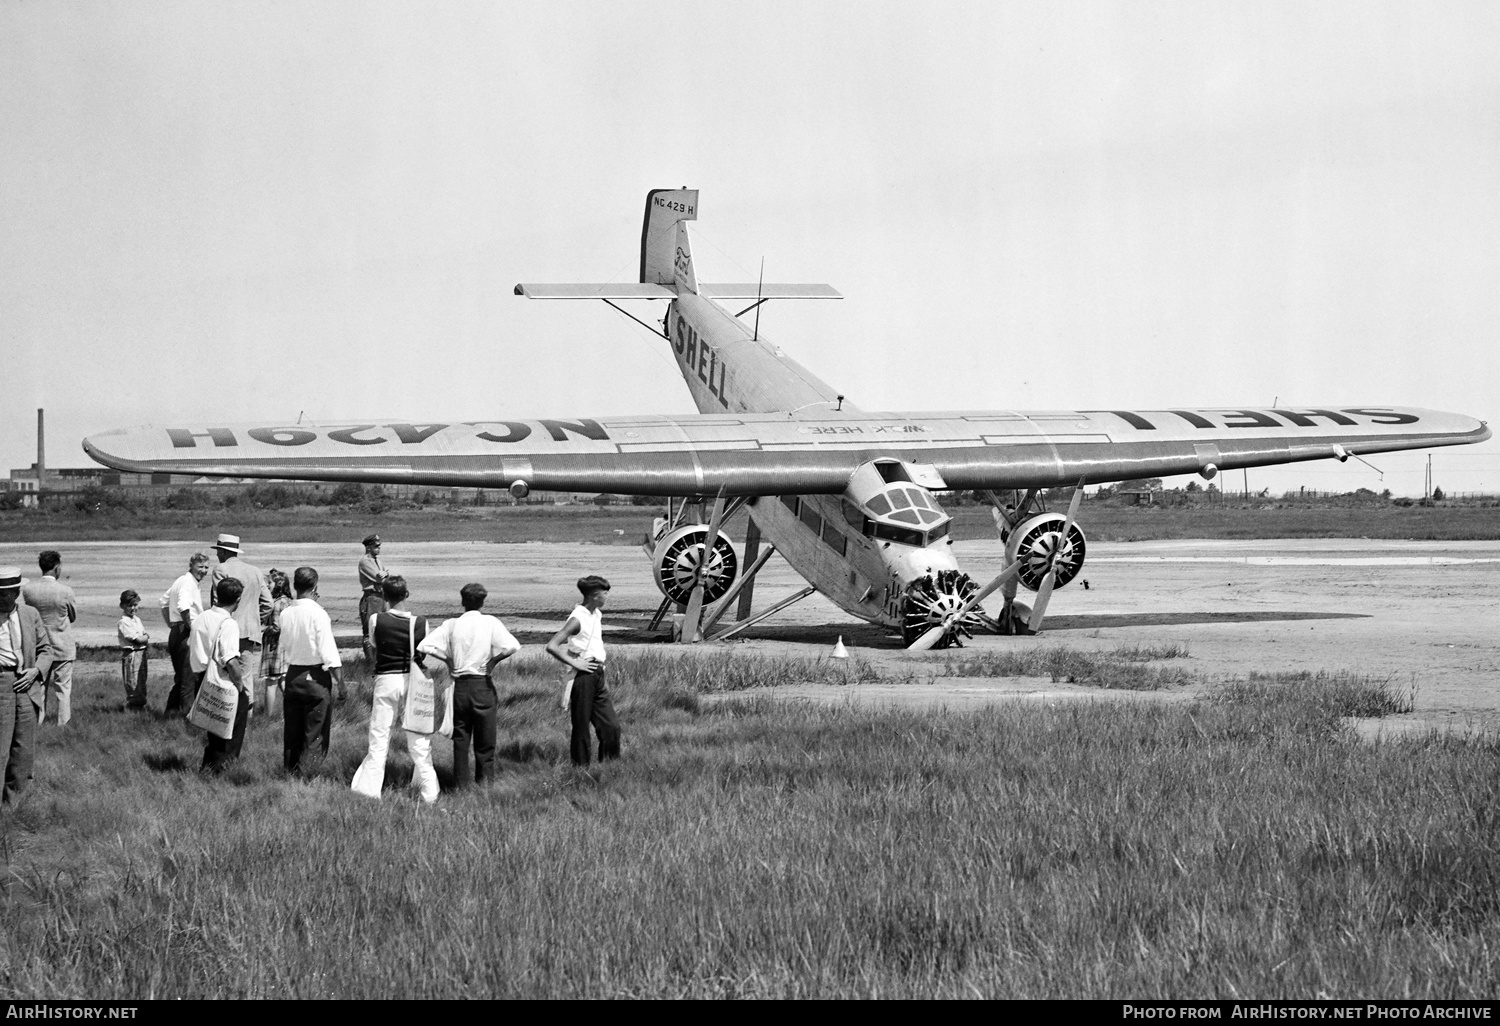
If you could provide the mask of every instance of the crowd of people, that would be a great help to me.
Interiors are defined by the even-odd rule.
[[[243,559],[240,537],[221,533],[213,544],[217,565],[199,551],[159,598],[172,680],[163,711],[206,728],[201,773],[219,775],[241,755],[252,712],[267,717],[282,713],[282,769],[293,778],[317,777],[329,749],[335,701],[347,698],[344,667],[329,614],[319,600],[319,570],[309,566],[263,572]],[[380,798],[392,732],[400,722],[414,767],[413,782],[423,803],[437,802],[440,789],[431,751],[434,735],[452,738],[455,787],[463,788],[495,779],[499,699],[492,676],[496,666],[522,649],[499,619],[482,611],[489,593],[481,583],[465,584],[459,593],[463,614],[434,625],[404,608],[410,596],[406,579],[381,565],[379,536],[368,536],[359,563],[361,644],[374,679],[367,752],[349,784],[354,793]],[[0,737],[4,804],[14,804],[32,779],[36,733],[49,720],[64,728],[70,720],[78,598],[61,579],[62,554],[49,549],[38,556],[40,578],[30,582],[17,567],[0,567],[0,668]],[[587,767],[593,756],[590,731],[597,735],[599,760],[620,756],[620,730],[605,679],[602,613],[611,585],[601,576],[579,579],[580,602],[545,648],[564,668],[562,706],[570,715],[572,763]],[[141,595],[129,588],[119,596],[118,644],[125,710],[145,711],[151,636],[140,616]],[[226,697],[219,713],[203,711],[210,692]],[[201,591],[204,577],[210,578],[207,608]]]

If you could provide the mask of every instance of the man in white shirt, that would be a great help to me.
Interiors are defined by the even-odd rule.
[[[314,567],[298,567],[293,576],[293,588],[298,598],[280,614],[280,652],[287,665],[284,701],[284,768],[290,773],[305,778],[315,776],[328,750],[332,721],[333,689],[335,682],[341,694],[344,690],[340,657],[334,638],[330,617],[317,601],[319,576]]]
[[[239,692],[231,737],[227,739],[208,734],[199,773],[211,775],[219,774],[240,755],[248,721],[254,675],[244,671],[245,663],[241,656],[239,628],[233,612],[243,597],[243,585],[238,579],[226,578],[213,585],[213,606],[198,617],[193,626],[189,644],[189,658],[197,681],[200,685],[209,667],[214,666],[219,677],[235,685]]]
[[[167,699],[165,713],[170,714],[182,711],[184,699],[191,687],[191,671],[189,661],[188,645],[193,619],[202,614],[201,580],[209,573],[209,559],[203,552],[197,552],[190,558],[188,572],[179,577],[161,597],[160,605],[163,618],[169,629],[167,649],[172,662],[174,683]]]
[[[183,715],[189,713],[220,638],[227,633],[224,623],[234,619],[234,610],[243,593],[243,588],[222,588],[223,582],[219,582],[210,587],[212,605],[208,610],[200,611],[193,620],[186,647],[188,674],[188,683],[183,693]],[[231,593],[235,598],[231,601],[228,597]],[[237,626],[235,636],[238,645]]]
[[[591,724],[599,740],[600,762],[620,757],[620,727],[605,680],[606,653],[603,643],[602,612],[610,590],[609,582],[601,576],[589,575],[576,582],[583,600],[547,646],[547,652],[575,672],[565,702],[571,718],[571,758],[575,765],[587,767],[591,758],[589,730]]]
[[[483,783],[495,776],[496,720],[499,700],[489,675],[497,664],[519,651],[521,647],[499,619],[480,612],[488,593],[483,585],[470,582],[459,591],[464,612],[459,618],[447,620],[425,638],[418,647],[418,651],[444,661],[449,667],[454,679],[453,716],[453,749],[456,786],[462,788],[475,782]],[[471,768],[468,757],[472,738],[475,766]]]

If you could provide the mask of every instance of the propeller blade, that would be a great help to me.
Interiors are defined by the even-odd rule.
[[[1028,622],[1028,629],[1034,633],[1038,631],[1042,622],[1048,604],[1055,585],[1056,575],[1055,570],[1049,569],[1039,590],[1038,597]]]
[[[706,588],[705,579],[709,569],[722,522],[725,505],[724,493],[722,487],[713,508],[702,557],[695,571],[695,583],[684,618],[682,640],[689,642],[699,641],[699,629]]]
[[[1076,487],[1067,513],[1063,538],[1065,542],[1074,522],[1083,495],[1084,481],[1081,477]]]
[[[1024,560],[1018,559],[1007,567],[986,585],[975,593],[954,616],[960,618],[1008,581],[1017,575],[1023,566]]]
[[[697,641],[705,591],[705,587],[701,579],[694,586],[684,617],[682,632],[679,640],[690,643]]]
[[[947,621],[930,628],[908,647],[908,651],[926,651],[931,649],[948,629]]]

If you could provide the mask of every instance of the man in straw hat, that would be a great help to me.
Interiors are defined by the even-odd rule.
[[[55,646],[39,612],[19,603],[21,587],[27,583],[16,566],[0,566],[0,763],[4,769],[0,803],[13,804],[31,781],[35,732],[43,697],[42,682],[57,657]]]
[[[234,613],[234,618],[239,627],[240,651],[258,653],[253,659],[247,660],[245,664],[258,666],[264,625],[270,617],[273,604],[270,590],[262,571],[240,558],[241,546],[239,537],[231,534],[219,534],[215,543],[215,549],[220,563],[212,569],[210,595],[221,580],[232,577],[242,582],[242,594]]]
[[[359,604],[359,617],[363,640],[368,643],[371,617],[382,611],[382,585],[389,575],[380,562],[381,540],[378,534],[372,533],[363,539],[365,553],[358,562],[357,569],[362,594]]]

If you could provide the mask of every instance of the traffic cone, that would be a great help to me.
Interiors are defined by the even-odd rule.
[[[839,659],[848,659],[848,653],[842,640],[842,636],[839,636],[832,654],[832,658]]]

